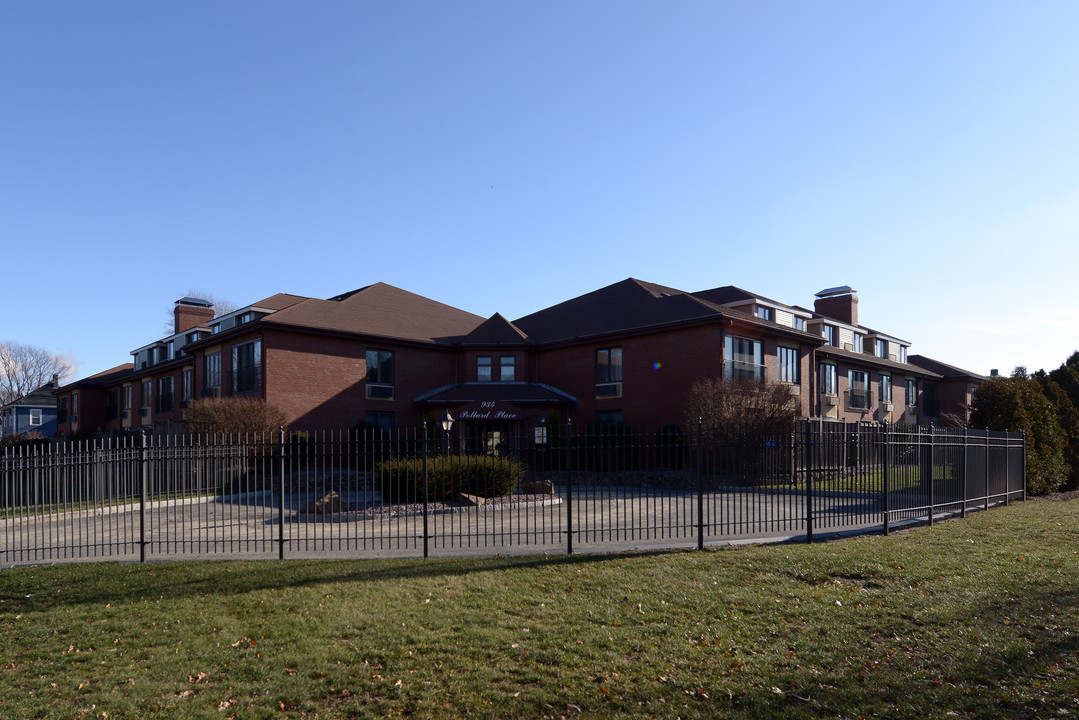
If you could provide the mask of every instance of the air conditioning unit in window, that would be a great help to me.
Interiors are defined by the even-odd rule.
[[[838,395],[832,394],[824,394],[822,397],[822,401],[824,405],[829,406],[835,406],[839,404],[839,399]]]
[[[880,404],[880,406],[882,411],[889,412],[893,411],[894,407],[893,403],[889,402],[884,402]]]
[[[144,417],[149,415],[149,408],[145,407],[141,407],[139,411],[139,415]]]
[[[122,418],[128,418],[130,414],[129,410],[126,409],[121,411],[120,416]]]

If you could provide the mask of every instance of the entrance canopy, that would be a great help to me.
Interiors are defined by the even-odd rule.
[[[457,418],[465,420],[519,420],[531,410],[538,411],[576,405],[576,398],[551,386],[538,383],[462,383],[443,387],[416,398],[415,403],[420,406],[457,407]]]

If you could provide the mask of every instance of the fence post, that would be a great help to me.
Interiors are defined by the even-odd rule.
[[[278,494],[279,531],[278,532],[279,560],[283,560],[285,544],[284,537],[285,511],[285,432],[283,426],[279,426],[278,438],[279,442],[279,456],[278,469],[279,473]]]
[[[984,509],[988,511],[990,500],[990,452],[989,431],[987,427],[984,431],[985,451],[985,478],[984,483],[985,487],[984,502]]]
[[[565,451],[567,476],[566,485],[566,507],[567,529],[567,554],[572,554],[573,550],[573,515],[572,511],[573,501],[572,489],[574,480],[574,474],[572,470],[572,461],[571,456],[572,442],[571,437],[572,423],[571,419],[567,417],[566,426],[566,453]]]
[[[807,543],[812,543],[813,539],[813,481],[815,457],[813,452],[812,429],[812,422],[809,418],[805,420],[805,455],[806,459],[805,488],[805,511],[807,535]]]
[[[697,467],[698,487],[697,510],[698,540],[698,550],[704,550],[704,479],[702,459],[703,457],[703,422],[701,418],[698,418],[697,429]]]
[[[889,456],[892,450],[892,440],[889,423],[882,420],[884,442],[883,449],[883,477],[882,481],[883,503],[883,531],[886,536],[890,533],[890,469]]]
[[[1006,507],[1010,504],[1010,466],[1011,444],[1010,432],[1005,432],[1004,443],[1005,453],[1004,451],[1005,461],[1005,484],[1004,503]]]
[[[935,439],[936,429],[934,425],[930,425],[929,430],[928,471],[928,525],[933,526],[935,507],[935,490],[934,486],[935,456]]]
[[[426,560],[429,556],[429,532],[428,528],[429,516],[429,487],[428,464],[427,427],[426,420],[422,424],[422,437],[421,442],[422,462],[423,484],[423,507],[422,511],[423,523],[423,556]]]
[[[146,552],[147,500],[149,477],[149,463],[146,432],[142,431],[140,435],[140,562],[146,562]]]
[[[965,426],[963,429],[962,460],[962,467],[961,488],[963,499],[961,511],[961,518],[966,518],[967,514],[967,498],[968,494],[967,487],[967,478],[968,468],[967,457],[969,440],[968,437],[968,430]]]
[[[1021,461],[1022,479],[1021,477],[1022,485],[1022,500],[1026,502],[1027,496],[1026,471],[1026,437],[1024,432],[1022,435],[1022,452]]]

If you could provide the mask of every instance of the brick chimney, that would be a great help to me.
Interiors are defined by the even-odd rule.
[[[858,326],[857,306],[858,302],[857,291],[849,286],[841,286],[824,290],[816,294],[816,298],[814,306],[816,312],[821,315],[829,317],[849,325]]]
[[[215,314],[212,304],[205,300],[198,298],[184,297],[176,301],[174,309],[174,333],[180,333],[193,328],[205,325],[213,319]]]

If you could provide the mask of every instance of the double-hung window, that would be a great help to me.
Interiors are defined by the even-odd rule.
[[[892,383],[890,375],[881,373],[879,376],[878,400],[880,404],[892,402]]]
[[[515,356],[502,356],[500,359],[500,382],[515,382]]]
[[[42,409],[33,409],[33,408],[29,410],[29,425],[33,427],[34,426],[40,426],[42,423]]]
[[[921,409],[923,414],[929,417],[935,417],[939,415],[939,400],[936,385],[924,384],[922,390],[922,404]]]
[[[838,391],[837,378],[837,369],[835,364],[829,363],[821,363],[820,368],[820,382],[821,392],[826,395],[836,395]]]
[[[204,358],[204,395],[213,395],[215,390],[219,390],[221,383],[221,353],[218,351],[211,353],[207,353]]]
[[[477,356],[477,382],[493,382],[492,367],[492,356]]]
[[[141,398],[140,415],[145,416],[151,415],[150,414],[152,399],[152,395],[153,381],[148,379],[141,382]]]
[[[730,379],[750,379],[759,381],[763,380],[762,346],[761,341],[728,335],[725,338],[725,362],[724,377]]]
[[[190,402],[193,398],[194,374],[194,369],[190,367],[182,369],[182,402]]]
[[[863,352],[863,337],[860,333],[854,332],[852,335],[852,348],[854,352]]]
[[[119,415],[119,390],[113,389],[106,392],[105,407],[105,420],[108,421],[116,420]]]
[[[369,398],[393,400],[394,396],[394,352],[389,350],[367,349],[366,354],[366,397]]]
[[[157,407],[157,413],[167,413],[173,411],[173,393],[174,385],[172,376],[158,378]]]
[[[899,349],[899,361],[903,363],[907,363],[907,347],[900,344]]]
[[[850,408],[857,409],[867,409],[870,405],[870,392],[868,374],[864,371],[852,369],[848,371],[849,393],[849,398],[848,403]]]
[[[122,387],[123,417],[129,417],[132,406],[132,387],[129,383]]]
[[[778,378],[780,382],[795,384],[799,384],[799,358],[798,349],[784,346],[777,347],[778,374]]]
[[[622,347],[611,347],[597,350],[595,356],[596,397],[619,397],[622,393]]]
[[[838,330],[836,326],[824,324],[823,327],[823,336],[825,339],[827,345],[832,346],[838,346],[839,343],[838,338]]]
[[[71,421],[77,421],[78,417],[79,394],[77,392],[73,392],[71,396]]]
[[[888,355],[888,344],[886,340],[880,339],[876,339],[875,344],[875,353],[877,357],[887,359]]]
[[[233,395],[256,393],[261,390],[261,339],[235,346],[233,346],[231,359],[232,371],[232,378],[231,387]]]
[[[905,401],[907,406],[913,408],[917,405],[916,380],[912,379],[905,379]]]

